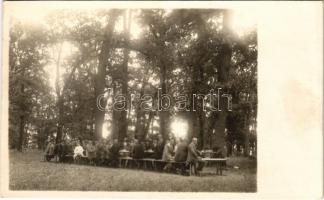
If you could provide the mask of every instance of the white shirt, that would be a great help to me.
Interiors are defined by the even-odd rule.
[[[81,155],[79,156],[84,156],[83,153],[84,150],[82,146],[78,145],[80,146],[76,146],[74,150],[74,157],[78,156]]]

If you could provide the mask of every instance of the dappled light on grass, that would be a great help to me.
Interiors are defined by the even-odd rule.
[[[12,151],[10,154],[10,190],[67,190],[71,191],[75,190],[88,191],[172,191],[195,192],[202,191],[209,192],[215,192],[219,191],[226,192],[256,192],[256,183],[255,162],[245,158],[240,158],[234,159],[229,163],[242,166],[239,170],[232,169],[226,170],[223,176],[216,176],[214,167],[207,167],[204,171],[202,177],[191,177],[172,174],[139,170],[99,167],[69,164],[64,164],[52,162],[41,162],[42,155],[39,151],[23,153]],[[243,167],[248,166],[248,168]]]

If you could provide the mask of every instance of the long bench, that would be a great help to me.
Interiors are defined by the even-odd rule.
[[[148,169],[150,165],[152,170],[162,170],[165,165],[170,164],[173,168],[188,169],[188,167],[191,173],[191,169],[189,164],[188,166],[186,162],[166,161],[158,159],[152,159],[148,158],[140,159],[134,159],[130,157],[124,157],[120,158],[119,157],[120,167],[125,168],[127,168],[129,163],[132,162],[136,165],[137,168],[140,168],[142,165],[144,169]],[[222,175],[224,170],[226,166],[226,158],[203,158],[202,161],[207,162],[211,162],[216,164],[216,175]]]
[[[168,164],[169,164],[175,169],[188,169],[188,167],[191,173],[191,169],[190,165],[187,165],[187,162],[177,162],[172,160],[170,161],[166,161],[159,159],[146,158],[140,159],[134,159],[131,157],[121,157],[117,160],[119,160],[119,167],[122,168],[126,168],[130,166],[130,164],[136,165],[136,168],[140,168],[141,166],[145,169],[160,170],[160,171]],[[225,168],[227,159],[225,158],[202,158],[202,161],[209,163],[215,163],[216,165],[216,175],[222,175]],[[84,156],[81,157],[75,162],[72,154],[69,154],[64,156],[64,161],[69,163],[73,162],[77,163],[78,164],[85,164],[89,162],[89,161],[88,157]]]

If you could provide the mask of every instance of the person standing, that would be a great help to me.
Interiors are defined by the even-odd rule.
[[[144,145],[137,140],[135,140],[135,142],[132,154],[134,159],[137,160],[135,159],[140,159],[144,158]]]
[[[120,146],[118,142],[118,139],[114,139],[113,142],[113,144],[109,150],[110,156],[109,155],[110,159],[110,162],[111,166],[116,167],[118,166],[119,160],[118,161],[119,157],[119,154]]]
[[[187,158],[188,150],[188,143],[186,139],[180,139],[179,144],[178,142],[177,147],[175,153],[175,161],[178,162],[185,162]]]
[[[175,151],[175,162],[181,163],[186,162],[187,158],[188,150],[188,141],[185,139],[180,139],[179,144],[178,142],[177,147]],[[181,164],[179,168],[178,166],[178,170],[180,167],[180,172],[181,174],[185,174],[186,170],[186,165],[182,164]]]
[[[96,156],[95,163],[98,165],[103,165],[105,156],[104,154],[105,154],[104,144],[103,140],[99,140],[98,142],[97,140],[96,147]]]
[[[191,170],[190,173],[192,173],[192,169],[193,167],[193,171],[194,175],[198,175],[198,171],[202,170],[202,169],[204,165],[204,161],[203,163],[201,156],[200,158],[200,153],[197,149],[198,139],[194,137],[188,147],[187,163],[191,166],[190,169]]]
[[[163,138],[161,137],[159,137],[157,143],[157,144],[153,150],[154,152],[154,158],[158,160],[161,160],[163,155],[164,145]]]

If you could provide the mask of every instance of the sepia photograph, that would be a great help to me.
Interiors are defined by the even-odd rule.
[[[257,80],[258,51],[256,19],[247,10],[215,8],[209,9],[162,9],[136,8],[132,9],[96,8],[39,7],[34,11],[30,9],[16,10],[9,19],[9,133],[9,189],[15,191],[23,190],[38,191],[152,191],[175,192],[257,192],[257,107],[258,101]]]
[[[256,199],[323,199],[323,18],[322,1],[264,1],[260,2],[218,1],[137,1],[7,1],[3,4],[2,35],[0,142],[0,197],[93,197],[137,199]]]

